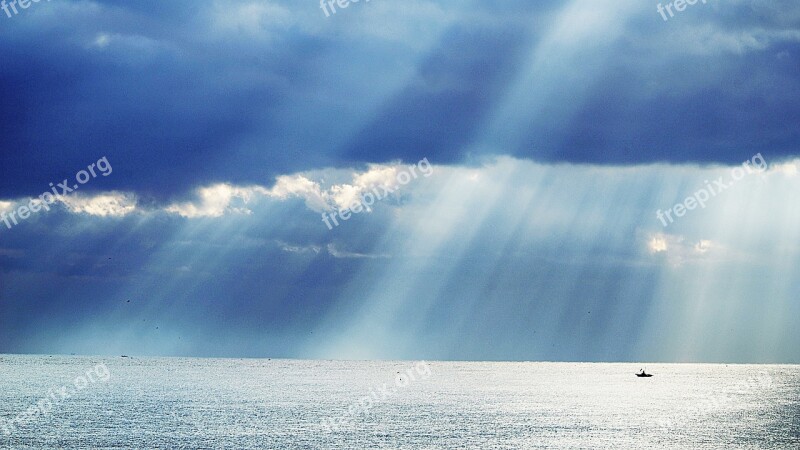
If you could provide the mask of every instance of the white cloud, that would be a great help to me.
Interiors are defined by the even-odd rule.
[[[673,266],[679,266],[684,263],[704,259],[716,252],[719,257],[722,250],[719,245],[707,239],[702,239],[695,241],[688,241],[684,236],[661,233],[652,234],[647,237],[646,246],[648,253],[654,256],[659,255],[664,258]]]
[[[99,51],[113,51],[124,58],[125,64],[136,64],[147,61],[157,54],[175,49],[168,41],[161,41],[150,37],[141,35],[100,32],[89,42],[87,47]]]
[[[327,198],[327,194],[323,193],[319,183],[314,182],[302,175],[288,175],[278,177],[274,186],[267,194],[273,197],[280,199],[285,199],[293,197],[299,197],[304,199],[308,208],[313,210],[319,212],[329,209]]]
[[[15,204],[12,202],[4,201],[0,201],[0,214],[10,212],[13,208]]]
[[[695,244],[694,249],[695,252],[700,254],[705,253],[712,249],[713,245],[710,240],[702,240]]]
[[[269,196],[280,199],[285,199],[295,197],[304,199],[308,208],[316,212],[328,211],[348,208],[359,200],[360,196],[376,188],[385,188],[389,190],[396,190],[399,184],[397,175],[408,170],[411,181],[415,178],[406,165],[397,164],[370,164],[366,171],[359,172],[355,171],[350,174],[350,181],[330,184],[326,189],[320,182],[311,181],[311,175],[304,173],[282,176],[278,177],[272,189],[266,191]],[[321,171],[323,178],[333,174],[333,168]],[[424,176],[420,171],[415,170],[417,178]]]
[[[650,253],[657,253],[666,252],[669,248],[666,237],[663,235],[655,235],[649,240],[648,245],[648,249]]]
[[[780,173],[781,174],[792,177],[798,175],[798,165],[800,162],[796,161],[789,161],[789,162],[773,164],[770,168],[770,172]]]
[[[761,32],[751,30],[747,31],[729,31],[712,24],[707,24],[689,30],[686,35],[682,36],[685,40],[686,50],[698,55],[708,55],[722,53],[744,54],[750,51],[761,50],[768,46],[770,34],[766,32]]]
[[[390,255],[384,254],[367,254],[351,252],[346,251],[338,249],[335,245],[331,243],[326,246],[328,253],[335,258],[367,258],[371,259],[382,258],[390,258]]]
[[[251,37],[270,37],[268,33],[277,27],[285,27],[294,23],[293,14],[286,7],[268,2],[227,2],[215,2],[211,18],[211,28],[214,35],[221,36],[227,36],[238,33],[246,34]]]
[[[210,217],[219,217],[227,213],[242,214],[250,214],[251,210],[245,207],[257,194],[266,195],[266,190],[260,186],[244,187],[239,187],[223,183],[207,187],[199,188],[196,192],[198,198],[196,201],[173,204],[165,208],[165,211],[183,216],[187,218]]]
[[[360,195],[378,187],[384,187],[395,190],[398,184],[397,176],[405,167],[398,164],[392,165],[373,164],[365,171],[352,173],[350,182],[331,184],[326,188],[319,182],[313,181],[308,173],[301,173],[279,176],[271,189],[258,185],[242,187],[225,183],[199,188],[196,192],[198,198],[193,201],[169,205],[165,210],[188,218],[207,217],[219,217],[228,213],[240,213],[249,214],[251,211],[245,207],[254,197],[263,196],[283,200],[300,197],[311,211],[320,212],[347,208],[360,199]],[[320,172],[323,176],[332,174],[336,170],[328,169]],[[423,175],[417,171],[418,177]]]
[[[359,196],[376,187],[385,187],[393,190],[398,185],[397,176],[403,166],[397,165],[370,165],[366,172],[353,174],[353,180],[351,184],[342,184],[331,187],[331,196],[333,203],[341,209],[350,207],[353,203],[360,202]]]
[[[324,246],[311,244],[307,245],[298,245],[280,241],[276,241],[279,248],[283,251],[288,253],[303,254],[312,254],[317,255],[324,249],[332,257],[340,259],[355,259],[366,258],[370,259],[383,258],[389,258],[390,256],[386,254],[369,254],[353,252],[339,249],[335,244],[331,243]]]
[[[102,48],[107,47],[110,42],[111,38],[109,34],[105,33],[101,33],[99,34],[98,34],[93,42],[93,45],[97,47]]]
[[[317,245],[310,245],[304,246],[294,245],[281,241],[277,241],[278,245],[283,251],[291,253],[312,253],[317,254],[321,251],[321,247]]]
[[[133,213],[136,209],[137,201],[135,195],[130,193],[112,192],[108,192],[94,195],[85,195],[75,194],[68,196],[62,197],[58,200],[63,203],[70,212],[77,214],[81,213],[95,216],[106,217],[110,216],[115,217],[121,217]]]

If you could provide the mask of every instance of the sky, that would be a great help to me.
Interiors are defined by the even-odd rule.
[[[707,0],[678,11],[672,3],[624,0],[504,1],[361,0],[344,7],[312,1],[51,0],[0,14],[0,353],[32,353],[285,358],[800,363],[800,175],[800,5],[792,1]],[[659,13],[658,5],[670,5],[673,15]]]

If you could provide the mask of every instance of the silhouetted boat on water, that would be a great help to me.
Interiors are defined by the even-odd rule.
[[[646,373],[646,372],[643,368],[640,372],[635,374],[638,377],[651,377],[654,375],[650,374]]]

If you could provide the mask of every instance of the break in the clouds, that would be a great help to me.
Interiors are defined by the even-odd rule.
[[[124,354],[322,357],[601,360],[800,361],[796,273],[800,216],[795,212],[800,114],[800,6],[790,1],[708,0],[664,21],[655,2],[595,0],[525,2],[382,0],[355,3],[327,17],[317,1],[186,1],[51,0],[0,19],[0,214],[15,213],[54,184],[105,156],[115,169],[10,228],[0,221],[0,352],[66,352]],[[762,154],[770,169],[750,174],[696,207],[689,200],[755,154]],[[398,174],[427,157],[434,172],[397,186]],[[341,213],[377,187],[388,194],[360,213]],[[339,213],[339,226],[325,226],[332,213]]]

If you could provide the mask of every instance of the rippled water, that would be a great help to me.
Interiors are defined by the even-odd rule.
[[[356,362],[266,360],[53,357],[0,355],[0,385],[3,401],[0,405],[0,448],[367,448],[422,449],[481,448],[626,448],[648,446],[679,448],[800,448],[800,366],[692,365],[648,365],[655,377],[641,380],[632,375],[640,366],[632,364],[546,363]],[[9,422],[39,402],[49,412],[28,417],[24,423]],[[111,376],[103,381],[103,367]]]

